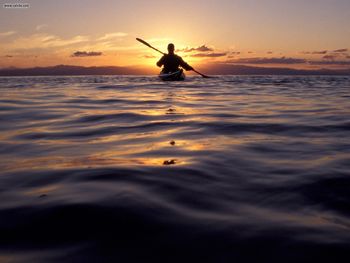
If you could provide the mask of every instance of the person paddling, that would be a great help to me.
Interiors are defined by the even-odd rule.
[[[168,54],[164,54],[162,58],[157,62],[157,64],[158,68],[163,66],[162,73],[170,73],[175,72],[180,70],[179,67],[183,68],[187,71],[192,70],[194,70],[190,65],[185,62],[182,58],[174,53],[175,48],[174,44],[170,43],[168,46]]]
[[[178,67],[181,66],[187,70],[193,70],[195,72],[200,75],[204,78],[213,78],[210,76],[208,76],[201,73],[190,66],[182,60],[182,58],[174,54],[174,50],[175,48],[173,44],[169,44],[168,47],[169,54],[166,54],[156,48],[152,46],[148,43],[142,39],[138,38],[136,38],[136,40],[145,45],[160,53],[164,55],[157,64],[160,67],[164,65],[164,67],[173,63],[174,62],[168,63],[168,61],[166,60],[172,61],[171,57],[176,57],[174,58],[175,62],[174,64],[175,64],[174,68],[176,68],[175,71],[178,70]],[[173,70],[173,66],[170,67],[172,71]],[[186,65],[186,66],[182,66],[182,65]]]

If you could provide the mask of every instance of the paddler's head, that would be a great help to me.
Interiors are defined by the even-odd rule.
[[[175,47],[174,44],[171,43],[167,45],[169,46],[167,47],[169,55],[170,54],[174,54]]]

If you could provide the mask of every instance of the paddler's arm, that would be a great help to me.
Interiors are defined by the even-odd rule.
[[[192,70],[194,69],[181,58],[180,59],[180,66],[186,70],[187,71]]]
[[[155,64],[159,67],[162,67],[164,64],[165,55]]]

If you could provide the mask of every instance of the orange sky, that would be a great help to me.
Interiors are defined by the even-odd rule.
[[[195,66],[214,62],[260,66],[271,66],[301,68],[350,68],[350,1],[346,0],[291,1],[283,0],[231,0],[201,1],[193,0],[172,2],[155,0],[143,1],[138,0],[120,1],[104,0],[98,1],[60,0],[33,0],[28,2],[31,6],[22,9],[4,8],[3,4],[11,1],[2,1],[0,11],[0,67],[20,67],[51,66],[59,64],[90,66],[101,66],[105,65],[126,66],[136,65],[152,67],[161,55],[135,41],[135,37],[141,37],[158,48],[165,51],[169,42],[175,43],[178,53],[188,62]]]

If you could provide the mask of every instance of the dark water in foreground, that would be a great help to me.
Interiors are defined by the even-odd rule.
[[[213,79],[190,78],[182,83],[163,83],[152,77],[89,77],[42,77],[0,78],[0,262],[322,262],[350,262],[350,77],[248,77],[230,76]]]

